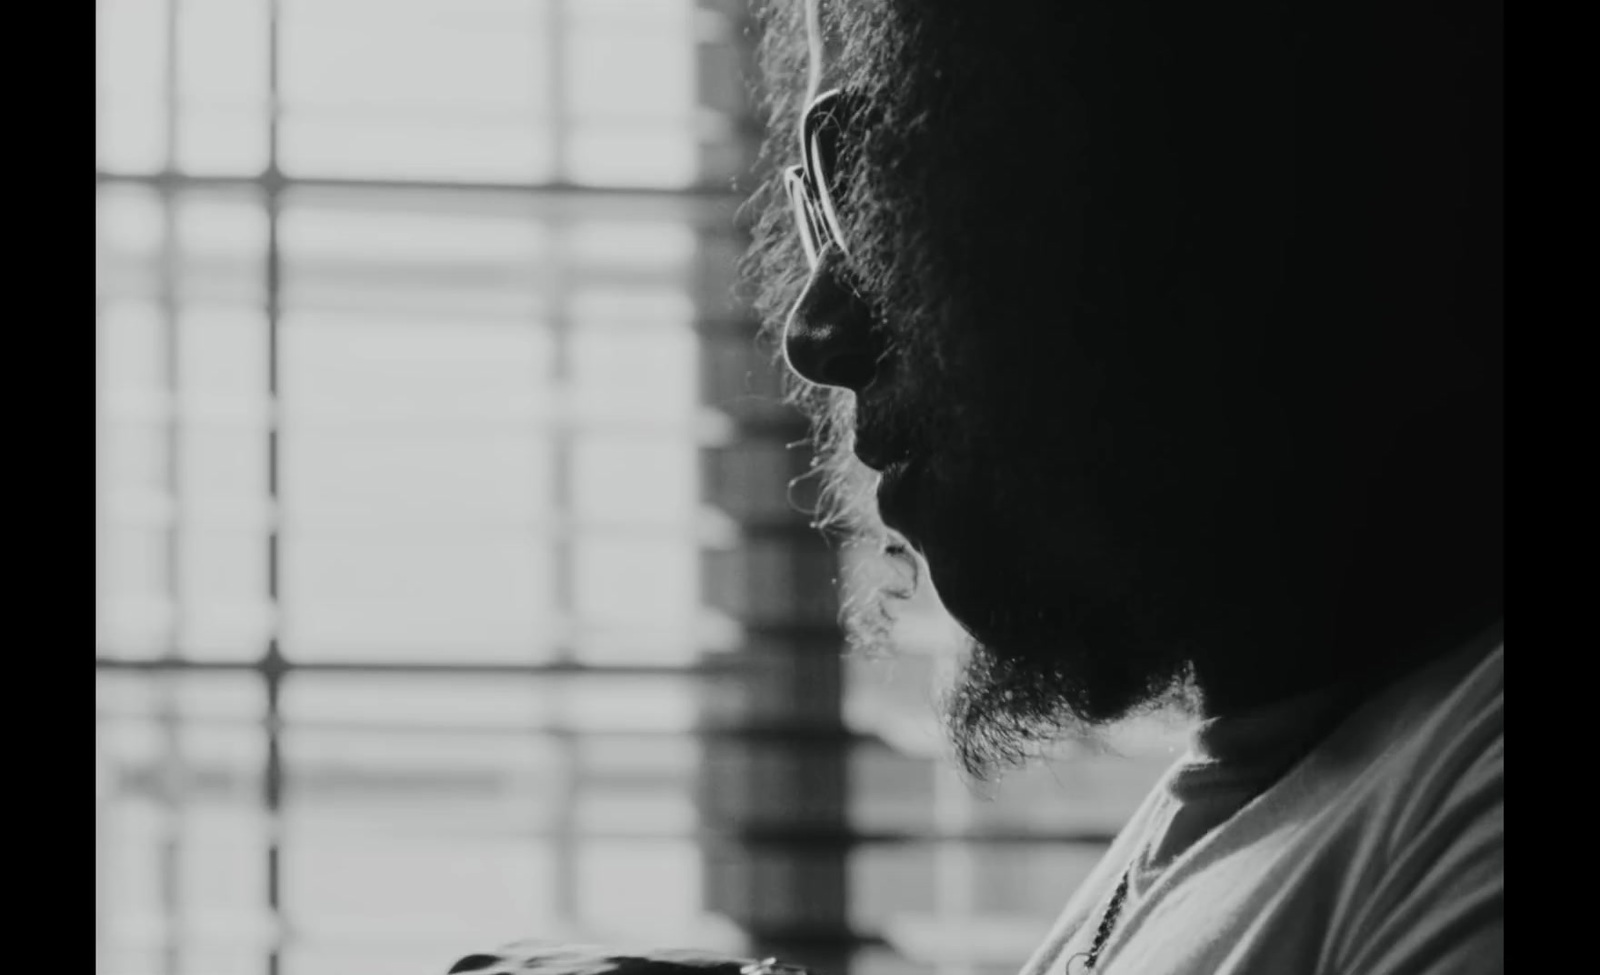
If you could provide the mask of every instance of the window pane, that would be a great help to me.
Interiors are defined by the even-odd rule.
[[[569,176],[575,182],[585,184],[652,187],[684,186],[694,182],[698,163],[696,139],[678,126],[654,129],[597,123],[575,126],[569,137]]]
[[[649,436],[596,436],[581,439],[574,447],[573,469],[574,473],[573,505],[580,518],[611,527],[623,525],[640,529],[670,529],[684,536],[691,530],[697,504],[698,472],[693,453],[679,444]]]
[[[178,319],[180,354],[179,370],[186,395],[206,406],[239,409],[261,408],[267,395],[269,343],[266,316],[260,307],[194,304],[181,309]]]
[[[269,71],[268,56],[268,0],[191,0],[180,5],[177,73],[180,114],[177,123],[177,164],[187,171],[211,174],[259,174],[268,162],[267,116]]]
[[[694,107],[694,70],[687,17],[675,22],[652,24],[650,32],[622,33],[610,24],[582,25],[568,40],[565,57],[570,111],[585,121],[602,118],[640,123],[669,123],[682,133]],[[628,72],[614,70],[619,62],[630,65]]]
[[[549,553],[526,541],[460,540],[439,537],[397,538],[391,535],[297,536],[291,532],[283,541],[283,638],[286,654],[299,659],[535,660],[550,652],[552,636],[551,570]]]
[[[692,229],[681,225],[656,221],[582,220],[567,228],[564,238],[566,253],[578,268],[622,268],[638,272],[665,272],[662,277],[673,282],[681,280],[695,256],[696,240]]]
[[[446,432],[395,433],[393,427],[362,432],[341,430],[292,432],[283,438],[283,494],[286,516],[299,529],[341,532],[376,528],[423,531],[448,524],[494,530],[508,539],[548,522],[549,473],[547,453],[536,436],[515,431],[487,434],[470,426],[457,436]]]
[[[267,217],[260,198],[254,192],[224,193],[186,193],[179,201],[176,212],[176,223],[180,243],[190,260],[209,261],[222,259],[242,265],[252,277],[259,278],[263,273],[267,241]]]
[[[542,52],[545,44],[544,3],[475,2],[471,3],[416,2],[385,4],[293,0],[284,4],[282,77],[285,100],[281,165],[292,175],[530,182],[548,179],[554,163],[551,144],[537,117],[549,114]],[[374,19],[384,24],[382,31],[371,28]]]
[[[547,96],[541,85],[548,4],[510,0],[409,0],[400,3],[369,0],[283,0],[283,86],[291,108],[325,105],[360,107],[465,108],[495,104],[507,109],[541,105]]]
[[[520,212],[513,199],[481,201],[467,196],[418,193],[397,197],[374,194],[295,193],[289,197],[280,227],[287,304],[293,313],[340,311],[374,326],[400,325],[418,317],[454,332],[480,320],[508,320],[526,328],[543,307],[539,269],[547,263],[545,227]]]
[[[577,313],[578,328],[569,338],[573,406],[580,419],[596,423],[685,427],[697,413],[696,338],[693,331],[666,318],[649,327],[617,324],[621,316],[592,319],[587,315],[605,313],[599,308],[580,308]]]
[[[700,912],[701,863],[698,851],[691,842],[586,843],[578,850],[577,865],[578,909],[580,916],[603,919],[602,924],[619,938],[631,930],[643,938],[672,937],[675,926],[679,932],[694,922]]]
[[[288,830],[285,839],[295,884],[287,893],[307,934],[307,950],[327,951],[404,929],[403,939],[419,946],[497,943],[530,931],[549,931],[574,909],[608,925],[618,919],[617,899],[631,896],[641,922],[696,915],[693,845],[686,840],[637,848],[628,864],[616,862],[617,843],[562,838],[562,830],[604,830],[604,792],[589,800],[577,792],[610,776],[648,756],[677,761],[680,772],[652,765],[666,791],[637,793],[647,808],[666,809],[694,760],[692,750],[630,747],[626,766],[618,749],[601,748],[602,738],[575,750],[567,741],[529,734],[532,730],[580,720],[592,730],[680,726],[684,718],[661,713],[661,702],[689,691],[683,683],[639,684],[634,695],[615,696],[610,678],[561,681],[340,675],[295,677],[285,687]],[[671,869],[671,904],[632,891],[643,876]],[[576,903],[557,886],[569,870],[581,888]],[[641,702],[658,715],[641,726]]]
[[[261,506],[268,490],[268,446],[265,426],[261,424],[188,423],[180,429],[179,488],[187,502],[205,511],[248,516]]]
[[[697,553],[694,547],[681,541],[650,541],[625,538],[590,537],[578,542],[574,570],[577,612],[584,617],[599,622],[653,622],[687,626],[692,622],[698,602]]]
[[[250,660],[263,656],[275,624],[275,612],[268,597],[268,546],[265,534],[258,531],[209,529],[184,532],[182,539],[183,588],[181,594],[181,648],[187,656],[209,659]]]
[[[286,837],[285,896],[290,920],[310,946],[399,941],[435,945],[501,943],[505,935],[551,913],[548,891],[550,854],[514,837],[492,840],[384,829],[358,817],[347,817],[344,823],[309,815],[291,817]]]
[[[101,104],[97,134],[97,158],[101,168],[132,172],[155,171],[164,163],[168,118],[164,80],[170,53],[167,42],[167,0],[106,0],[96,4],[97,82]]]
[[[560,718],[565,726],[589,731],[672,732],[687,731],[695,724],[696,706],[692,685],[676,677],[643,678],[614,675],[601,679],[568,681],[560,698]]]
[[[184,0],[179,5],[177,64],[180,89],[184,101],[191,106],[263,106],[268,93],[269,70],[269,0]]]
[[[253,678],[231,675],[151,678],[131,675],[102,675],[97,679],[98,757],[105,777],[97,817],[97,867],[103,937],[101,948],[111,959],[111,971],[138,970],[149,961],[161,959],[156,971],[168,971],[165,947],[177,946],[178,971],[260,971],[273,932],[266,901],[267,821],[260,807],[265,752],[262,687]]]
[[[194,173],[222,175],[254,175],[264,170],[268,161],[269,143],[265,110],[255,107],[196,107],[188,107],[182,114],[177,149],[177,164],[185,170]]]
[[[551,337],[536,325],[489,321],[421,319],[371,315],[308,313],[290,316],[282,331],[284,409],[310,428],[333,421],[382,421],[392,431],[448,426],[481,432],[488,422],[505,431],[506,420],[533,419],[550,411]],[[513,427],[505,435],[518,435]]]
[[[408,120],[394,121],[325,116],[290,115],[284,119],[279,163],[285,171],[301,177],[340,178],[366,178],[531,183],[549,179],[552,167],[552,150],[547,138],[520,125],[453,118],[430,120],[425,127]]]
[[[113,406],[126,394],[151,394],[168,388],[169,365],[167,329],[160,309],[152,303],[132,301],[110,301],[102,309],[102,344],[98,352],[102,365],[102,374]]]

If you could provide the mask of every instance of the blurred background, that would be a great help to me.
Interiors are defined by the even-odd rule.
[[[780,954],[830,975],[1013,973],[1168,760],[1180,730],[1160,721],[1125,728],[1112,755],[1077,749],[978,796],[947,765],[930,703],[957,644],[931,593],[907,616],[893,661],[847,660],[835,619],[837,556],[791,505],[787,484],[808,468],[799,418],[778,404],[778,382],[734,293],[739,204],[751,190],[760,127],[749,90],[756,33],[740,0],[101,0],[97,4],[96,614],[97,688],[96,946],[101,975],[432,975],[469,953],[527,936]]]

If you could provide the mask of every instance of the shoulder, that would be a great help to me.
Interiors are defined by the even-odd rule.
[[[1471,832],[1472,823],[1501,823],[1503,806],[1503,645],[1497,645],[1486,653],[1466,654],[1465,663],[1444,671],[1449,678],[1431,692],[1438,700],[1417,715],[1380,772],[1385,775],[1394,794],[1395,842],[1401,845],[1441,841],[1463,831]]]
[[[1504,807],[1503,756],[1503,646],[1471,657],[1448,681],[1419,692],[1428,704],[1401,722],[1382,759],[1372,768],[1367,867],[1368,883],[1340,938],[1343,960],[1337,972],[1492,972],[1502,944]]]

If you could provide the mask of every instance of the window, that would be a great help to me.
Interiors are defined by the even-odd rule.
[[[898,668],[839,659],[831,551],[788,506],[785,485],[806,463],[785,445],[802,437],[732,293],[738,195],[755,155],[743,82],[745,12],[728,0],[101,0],[97,24],[97,957],[104,973],[441,973],[456,956],[524,935],[783,953],[835,973],[1013,970],[1151,774],[1147,765],[1082,761],[1069,787],[1022,779],[995,804],[975,804],[937,759],[923,691],[938,640],[910,633]],[[917,618],[937,635],[937,606]]]

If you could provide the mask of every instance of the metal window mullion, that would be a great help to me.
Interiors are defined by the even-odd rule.
[[[270,630],[263,665],[266,718],[265,766],[263,770],[263,798],[268,826],[265,902],[272,921],[267,975],[278,975],[283,969],[283,953],[291,934],[287,930],[283,883],[283,842],[284,838],[281,691],[286,669],[281,645],[282,619],[281,551],[283,519],[281,515],[281,439],[284,434],[281,403],[281,358],[282,272],[280,232],[283,180],[279,165],[281,117],[281,0],[265,0],[268,7],[267,32],[268,159],[263,181],[263,204],[266,210],[265,305],[268,422],[266,432],[268,506],[274,514],[267,527],[266,548]]]
[[[558,917],[576,928],[581,920],[577,894],[579,881],[577,860],[578,826],[573,807],[581,781],[580,756],[577,740],[565,735],[556,741],[557,768],[553,787],[564,799],[556,808],[548,837],[553,901]],[[546,322],[552,344],[551,373],[546,379],[562,398],[572,398],[572,372],[568,303],[566,299],[567,270],[561,245],[566,233],[566,222],[556,217],[545,224],[554,243],[544,266]],[[564,0],[546,0],[547,21],[544,34],[550,144],[556,178],[565,179],[567,165],[565,59],[566,10]],[[573,521],[572,429],[569,420],[554,425],[549,443],[553,514],[558,523],[569,524]],[[577,598],[574,575],[575,542],[563,531],[544,543],[551,547],[553,586],[552,605],[558,617],[568,624],[571,636],[577,635]],[[562,640],[555,664],[573,664],[571,640]],[[553,703],[561,698],[546,687],[543,700]],[[562,415],[570,418],[574,411],[562,410]]]
[[[545,0],[548,18],[545,32],[546,84],[549,95],[546,117],[549,121],[549,135],[552,154],[552,171],[558,184],[566,184],[568,180],[569,146],[567,127],[569,120],[569,101],[566,82],[566,66],[567,0]]]
[[[293,180],[298,188],[316,191],[368,191],[407,194],[448,193],[467,197],[513,196],[562,212],[594,211],[607,216],[634,217],[672,216],[693,219],[707,226],[721,226],[733,219],[734,212],[746,199],[744,194],[716,186],[677,188],[576,184],[560,180],[518,183],[413,178],[304,176]],[[96,170],[97,185],[107,184],[152,187],[171,185],[188,188],[229,190],[254,187],[261,181],[259,176],[197,174],[184,172],[137,173]],[[559,138],[558,149],[565,154],[569,139]]]
[[[182,654],[183,545],[182,470],[183,432],[181,349],[178,282],[181,246],[177,216],[178,190],[168,185],[159,191],[162,227],[158,291],[158,305],[166,341],[165,384],[170,408],[166,426],[167,468],[164,474],[175,517],[165,531],[165,585],[169,623],[164,657],[177,658]],[[173,677],[157,677],[155,711],[161,746],[160,769],[162,817],[159,881],[163,922],[162,967],[170,975],[177,975],[183,968],[184,893],[182,889],[184,778],[181,719]],[[164,133],[163,170],[170,173],[177,168],[177,148],[180,128],[179,45],[182,0],[169,0],[166,10],[163,94],[167,125]]]
[[[383,660],[334,660],[291,662],[286,660],[271,663],[264,657],[258,660],[199,659],[187,658],[178,660],[107,657],[96,657],[97,672],[185,673],[260,673],[270,669],[293,673],[435,676],[496,677],[524,676],[553,678],[662,677],[681,677],[686,680],[710,680],[726,677],[731,671],[727,668],[645,664],[623,664],[595,666],[581,664],[501,662],[487,663],[455,663],[444,660],[424,661],[399,659]],[[446,656],[442,649],[436,657]]]

